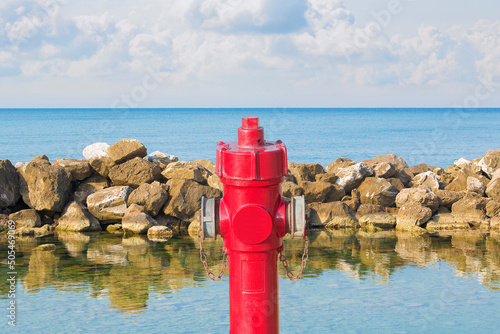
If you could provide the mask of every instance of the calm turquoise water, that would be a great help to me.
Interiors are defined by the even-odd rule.
[[[497,132],[500,125],[500,109],[476,109],[472,110],[454,109],[139,109],[131,110],[109,109],[25,109],[0,110],[3,134],[0,138],[0,159],[10,159],[13,163],[26,161],[39,154],[45,154],[52,158],[81,158],[83,148],[92,143],[102,141],[111,144],[123,138],[137,138],[152,152],[158,150],[179,156],[180,160],[214,159],[216,142],[236,140],[237,130],[241,123],[241,116],[259,115],[268,140],[281,139],[288,147],[290,161],[305,163],[316,162],[326,165],[338,157],[346,157],[359,161],[382,154],[393,153],[403,157],[411,165],[424,162],[433,165],[446,167],[462,156],[469,159],[480,157],[488,150],[500,148],[500,137]]]
[[[311,236],[310,260],[305,272],[305,278],[297,283],[287,280],[280,265],[280,333],[497,333],[500,305],[500,234],[483,234],[475,232],[439,237],[413,236],[398,232],[381,232],[373,234],[353,231],[316,231]],[[10,329],[5,318],[0,324],[0,332],[33,333],[227,333],[229,328],[228,307],[228,281],[212,282],[207,279],[201,265],[195,239],[186,236],[155,244],[140,236],[129,238],[103,233],[97,234],[67,233],[43,238],[19,237],[17,264],[17,327]],[[285,249],[290,262],[296,270],[302,250],[302,241],[285,240]],[[222,245],[220,240],[205,243],[212,266],[218,262]],[[53,252],[33,251],[33,246],[52,242],[58,248]],[[0,285],[0,304],[7,305],[7,287]],[[7,247],[5,239],[0,239],[0,252],[5,255]],[[1,279],[5,282],[7,276],[2,263]]]

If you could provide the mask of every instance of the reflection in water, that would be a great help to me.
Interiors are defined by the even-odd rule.
[[[91,297],[108,298],[112,308],[124,312],[140,313],[147,308],[151,291],[162,294],[173,293],[185,287],[195,287],[207,281],[199,256],[198,246],[194,238],[187,236],[155,243],[142,236],[123,237],[105,233],[90,234],[74,233],[59,233],[53,236],[40,238],[17,237],[17,269],[24,288],[28,292],[36,292],[46,288],[59,290],[72,289],[90,289]],[[337,270],[361,280],[372,276],[382,284],[389,283],[393,272],[407,266],[427,266],[443,261],[454,268],[456,276],[475,276],[480,283],[491,289],[500,289],[500,234],[477,231],[418,236],[395,231],[386,231],[371,233],[354,230],[312,231],[308,265],[305,272],[305,277],[312,280],[326,270]],[[285,239],[285,254],[294,271],[299,269],[303,248],[303,241],[299,239]],[[219,269],[222,252],[222,240],[206,240],[204,245],[214,270]],[[34,249],[38,244],[55,244],[57,248],[48,250]],[[7,248],[6,236],[0,236],[0,247],[4,253]],[[0,293],[5,296],[8,290],[7,285],[2,285]],[[6,271],[1,271],[0,278],[6,282]],[[280,275],[284,278],[286,274],[280,265]]]

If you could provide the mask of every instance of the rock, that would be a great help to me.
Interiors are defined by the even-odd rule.
[[[493,178],[493,174],[500,168],[500,149],[495,149],[497,150],[491,150],[487,152],[479,162],[478,165],[481,168],[483,172],[489,176],[489,178]]]
[[[73,201],[67,205],[58,221],[58,224],[55,231],[89,232],[100,231],[102,230],[99,221],[94,216],[90,214],[84,206],[80,202]]]
[[[344,196],[341,201],[348,205],[353,211],[356,211],[360,205],[360,194],[358,190],[357,189],[353,189],[350,196]]]
[[[405,160],[393,154],[389,154],[385,155],[380,155],[370,160],[364,161],[366,163],[370,165],[374,165],[376,163],[380,163],[384,162],[389,163],[394,166],[395,170],[398,171],[402,171],[406,168],[408,168],[408,165]]]
[[[112,167],[109,173],[109,177],[115,186],[119,186],[123,185],[130,186],[135,188],[144,183],[149,183],[161,179],[161,169],[157,165],[139,157],[137,157],[120,164]]]
[[[207,183],[209,186],[222,192],[223,190],[223,185],[221,181],[219,176],[215,174],[213,174],[209,176],[207,180]]]
[[[500,170],[497,170],[493,175],[492,179],[491,180],[488,184],[485,191],[487,196],[492,199],[496,201],[500,201]]]
[[[116,186],[96,191],[96,192],[87,197],[87,206],[90,213],[98,219],[103,221],[121,219],[124,215],[125,211],[127,208],[127,199],[133,188],[126,186]]]
[[[35,251],[44,252],[54,252],[57,248],[55,244],[42,244],[44,245],[40,245],[32,249]]]
[[[451,230],[460,230],[469,229],[470,227],[469,223],[462,221],[458,221],[452,213],[448,213],[441,214],[435,215],[427,222],[426,229],[430,231]]]
[[[117,234],[124,232],[123,231],[121,222],[120,224],[111,224],[106,227],[106,231],[110,233]]]
[[[335,174],[331,173],[323,173],[321,174],[317,174],[315,177],[315,181],[318,182],[325,182],[333,184],[337,181],[338,177]]]
[[[198,168],[179,166],[169,166],[160,174],[168,180],[172,179],[181,180],[179,179],[193,180],[200,183],[204,180],[200,169]]]
[[[54,212],[61,212],[65,205],[72,187],[71,180],[71,174],[66,170],[59,166],[55,166],[42,162],[29,161],[29,163],[18,169],[20,184],[20,191],[24,202],[30,207],[38,211],[44,210]]]
[[[318,174],[324,173],[324,169],[321,165],[316,163],[308,164],[300,164],[289,162],[288,165],[289,173],[293,175],[296,179],[298,183],[305,181],[314,182],[316,178],[315,179],[315,175]]]
[[[429,186],[424,185],[417,188],[405,188],[397,195],[396,200],[396,204],[399,209],[405,206],[409,207],[413,206],[409,204],[418,204],[427,207],[431,209],[431,214],[437,210],[440,205],[440,201],[438,197],[432,192]],[[418,207],[416,210],[418,211]]]
[[[287,198],[290,198],[294,196],[300,196],[304,195],[304,191],[301,187],[294,183],[289,181],[285,181],[281,184],[282,190],[282,195]]]
[[[102,176],[107,178],[112,167],[116,165],[114,161],[109,157],[105,156],[106,157],[94,157],[89,160],[88,160],[91,167],[98,173]]]
[[[325,199],[326,202],[330,202],[339,201],[344,197],[345,197],[346,193],[343,187],[339,186],[340,185],[333,184],[333,188],[330,192]]]
[[[313,203],[309,204],[311,221],[310,219],[311,226],[322,226],[330,228],[355,228],[359,226],[358,222],[353,210],[349,206],[342,202],[321,203]]]
[[[381,178],[373,177],[367,177],[359,187],[358,190],[360,194],[360,199],[362,204],[373,204],[385,206],[394,206],[396,197],[399,192],[398,189],[385,179]]]
[[[491,218],[490,225],[491,229],[496,230],[500,230],[500,216],[498,215]]]
[[[489,184],[489,179],[481,175],[478,175],[466,169],[465,171],[463,170],[453,171],[452,176],[455,175],[453,179],[445,188],[445,190],[460,191],[468,190],[467,189],[467,180],[469,176],[476,178],[485,184]],[[447,170],[451,170],[448,168],[447,166]]]
[[[16,224],[16,228],[19,227],[29,227],[27,228],[41,227],[42,225],[41,217],[40,216],[35,210],[31,209],[26,209],[10,214],[9,216],[9,220],[13,220]]]
[[[390,178],[386,180],[388,181],[400,191],[405,188],[405,186],[400,179],[396,178]]]
[[[430,186],[431,190],[435,192],[440,189],[439,188],[440,177],[433,172],[431,171],[426,171],[428,172],[421,173],[414,177],[411,182],[412,187],[418,187],[425,184]]]
[[[485,187],[483,183],[476,178],[474,177],[470,177],[470,175],[467,179],[467,193],[474,193],[479,195],[480,196],[484,196],[485,191]]]
[[[196,165],[200,165],[208,171],[209,171],[210,174],[215,174],[215,163],[212,162],[212,161],[204,159],[200,159],[202,160],[195,160],[191,162],[191,164]]]
[[[170,199],[164,207],[163,212],[168,215],[184,220],[190,220],[199,209],[201,205],[200,202],[202,195],[208,198],[215,197],[220,197],[222,193],[218,190],[198,183],[192,180],[180,179],[173,179],[168,181]]]
[[[99,190],[106,188],[110,185],[109,184],[106,178],[96,173],[94,175],[80,183],[73,195],[74,196],[74,200],[82,203],[86,205],[86,200],[88,196],[94,193]]]
[[[336,184],[344,188],[347,194],[353,190],[353,189],[358,187],[363,181],[366,177],[373,176],[374,172],[367,164],[362,162],[357,164],[346,167],[339,170],[336,174],[339,178],[336,182]]]
[[[337,158],[334,162],[330,163],[324,170],[328,173],[337,174],[338,171],[343,168],[351,166],[356,164],[356,162],[350,159],[346,158]]]
[[[107,151],[110,158],[117,164],[122,163],[137,157],[142,158],[147,155],[147,150],[145,146],[136,139],[122,139],[109,147]]]
[[[130,215],[134,215],[142,213],[148,213],[145,207],[141,205],[137,204],[134,203],[127,207],[124,214],[125,216]]]
[[[124,216],[122,220],[122,227],[123,231],[132,233],[137,234],[146,234],[148,230],[152,227],[157,225],[157,223],[152,217],[145,213],[137,213],[135,214],[129,214]]]
[[[45,155],[40,155],[33,157],[30,161],[30,162],[34,162],[43,165],[51,165],[49,158]]]
[[[153,217],[157,215],[168,199],[168,188],[163,186],[158,182],[154,182],[150,184],[142,184],[130,194],[127,200],[128,207],[133,204],[138,204],[144,206],[148,213]]]
[[[15,168],[9,160],[0,160],[0,208],[6,208],[12,206],[16,204],[20,197],[20,187],[18,175]]]
[[[374,204],[360,204],[356,213],[357,217],[362,216],[377,213],[386,212],[385,208],[383,206]]]
[[[396,173],[396,171],[393,165],[387,162],[379,162],[381,163],[376,163],[372,166],[371,166],[375,173],[375,176],[381,178],[389,178],[393,177]]]
[[[389,229],[396,227],[396,217],[389,213],[385,212],[378,212],[376,213],[372,213],[360,216],[359,219],[359,223],[361,227],[368,230]]]
[[[421,164],[416,165],[408,168],[408,172],[409,170],[415,176],[421,173],[424,173],[431,170],[429,166],[428,167],[425,163],[421,163]]]
[[[458,221],[466,221],[474,225],[479,225],[486,219],[486,215],[485,208],[488,201],[486,198],[466,196],[453,204],[452,207],[452,214],[456,217]]]
[[[330,193],[330,192],[334,191],[334,187],[330,183],[322,182],[316,182],[302,181],[301,184],[305,198],[306,203],[317,202],[324,202],[326,198]]]
[[[147,234],[149,240],[154,241],[164,241],[169,239],[173,236],[173,232],[169,227],[163,226],[152,226],[152,227],[148,229]]]
[[[496,200],[492,200],[488,202],[485,207],[486,214],[488,217],[492,217],[500,214],[500,202],[494,201]]]
[[[432,215],[432,211],[431,209],[416,202],[408,202],[401,206],[396,217],[396,228],[400,230],[413,230],[414,225],[415,226],[419,227],[423,225],[430,219]]]
[[[399,179],[404,186],[409,186],[414,176],[408,169],[401,171],[397,171],[393,178],[395,178]]]
[[[108,152],[109,145],[106,143],[94,143],[85,147],[82,153],[85,159],[89,160],[93,158],[107,157],[108,156]]]
[[[162,170],[166,168],[166,167],[169,163],[178,161],[178,157],[173,155],[166,154],[162,152],[158,151],[156,151],[146,156],[149,161],[154,163],[158,165]]]
[[[79,181],[83,180],[88,177],[92,174],[92,169],[90,165],[86,160],[80,159],[54,159],[54,165],[62,167],[68,171],[69,171],[73,179]]]
[[[459,192],[447,190],[438,190],[435,192],[440,201],[441,201],[441,205],[446,207],[451,210],[451,206],[456,202],[465,196],[465,192]]]

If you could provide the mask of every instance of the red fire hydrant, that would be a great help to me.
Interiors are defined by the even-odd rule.
[[[202,198],[201,223],[201,238],[215,238],[218,233],[224,238],[224,251],[227,252],[229,265],[230,305],[230,333],[279,333],[278,293],[278,254],[282,257],[282,240],[286,233],[290,233],[292,237],[305,237],[306,222],[304,197],[294,197],[290,203],[284,200],[281,195],[281,183],[287,172],[287,153],[285,145],[279,140],[275,142],[265,141],[263,128],[259,126],[258,117],[245,117],[242,121],[242,127],[238,129],[238,142],[217,143],[216,172],[223,184],[223,198],[219,200]],[[295,277],[287,273],[290,279]],[[305,264],[303,260],[302,271]]]

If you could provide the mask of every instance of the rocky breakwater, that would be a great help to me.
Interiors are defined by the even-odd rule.
[[[146,147],[135,139],[123,139],[112,145],[97,143],[87,146],[83,151],[83,159],[55,159],[53,163],[44,155],[35,157],[28,162],[14,165],[8,160],[0,160],[0,226],[4,229],[9,218],[17,223],[17,234],[44,234],[60,231],[88,232],[106,230],[111,233],[147,234],[153,240],[165,238],[190,225],[196,228],[201,196],[222,197],[222,186],[211,161],[199,160],[188,162],[178,161],[177,157],[157,151],[148,155]],[[419,233],[463,229],[500,229],[500,150],[494,150],[475,160],[458,159],[452,166],[444,168],[422,164],[410,167],[403,159],[392,154],[379,156],[360,162],[340,157],[325,167],[315,163],[307,164],[289,163],[289,172],[282,184],[283,195],[287,197],[305,195],[311,227],[336,229],[359,228],[370,231],[389,229],[409,230]]]

